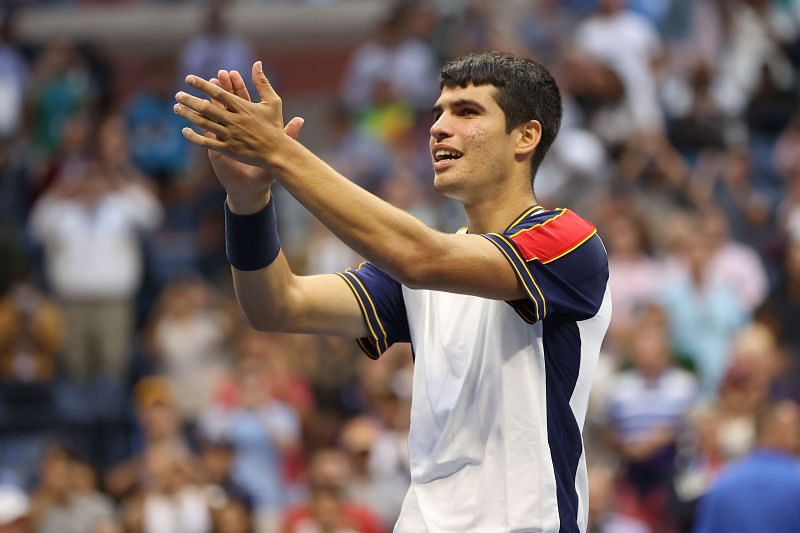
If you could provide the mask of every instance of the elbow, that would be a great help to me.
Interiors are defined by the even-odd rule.
[[[262,307],[255,309],[248,309],[242,307],[245,317],[249,325],[257,331],[270,333],[275,332],[281,332],[286,331],[288,321],[285,311],[276,306],[268,310]]]
[[[439,287],[443,278],[447,273],[442,271],[449,248],[448,241],[437,231],[431,230],[423,238],[417,238],[410,246],[405,246],[403,251],[398,258],[395,279],[405,286],[412,289],[429,289]]]

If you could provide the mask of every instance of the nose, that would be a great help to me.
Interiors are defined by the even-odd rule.
[[[433,124],[430,129],[430,135],[436,142],[440,141],[451,136],[452,132],[446,113],[442,113]]]

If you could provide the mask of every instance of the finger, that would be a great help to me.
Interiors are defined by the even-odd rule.
[[[192,111],[196,113],[204,116],[219,123],[225,123],[230,113],[224,107],[217,105],[208,100],[196,97],[181,91],[175,95],[176,101]],[[219,93],[234,98],[234,96],[227,93],[220,88],[206,81],[209,86],[216,88]],[[218,98],[214,98],[217,102],[226,105],[222,99]]]
[[[225,144],[223,142],[216,139],[200,135],[190,128],[186,127],[181,130],[184,137],[190,142],[196,145],[210,150],[221,151],[225,148]]]
[[[287,124],[284,129],[285,133],[293,139],[297,140],[299,136],[301,130],[304,124],[304,119],[301,117],[293,117]]]
[[[197,126],[216,135],[224,135],[227,129],[222,125],[209,119],[204,116],[193,111],[184,105],[176,103],[173,108],[174,112],[178,115],[188,120]]]
[[[233,87],[233,93],[240,97],[249,101],[252,101],[251,97],[245,83],[243,78],[239,72],[235,70],[230,72],[230,76]]]
[[[227,108],[232,110],[237,108],[241,100],[234,95],[226,91],[221,87],[215,85],[197,76],[189,75],[185,80],[187,84],[205,93],[213,99],[215,99],[223,103]]]
[[[220,86],[220,80],[216,78],[210,78],[209,82],[215,85]],[[212,99],[212,103],[216,106],[220,107],[224,107],[222,103]]]
[[[263,71],[263,67],[261,61],[254,62],[252,69],[252,76],[253,82],[258,92],[262,102],[276,99],[280,100],[280,98],[273,88]]]
[[[234,93],[233,89],[231,77],[229,72],[225,70],[218,70],[218,76],[220,80],[220,87],[229,93]]]

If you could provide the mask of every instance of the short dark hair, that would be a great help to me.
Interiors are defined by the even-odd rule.
[[[540,164],[559,131],[562,114],[562,103],[559,89],[553,77],[543,65],[531,59],[508,53],[498,52],[484,52],[466,55],[453,60],[443,66],[440,73],[440,88],[459,86],[463,88],[471,83],[476,86],[490,84],[497,88],[494,98],[506,116],[506,132],[510,133],[516,127],[530,120],[538,120],[542,126],[542,134],[541,139],[533,155],[531,166],[532,181]]]

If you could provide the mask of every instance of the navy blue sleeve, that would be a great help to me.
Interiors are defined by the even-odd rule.
[[[401,284],[370,263],[363,263],[357,270],[350,269],[338,275],[344,279],[356,297],[369,332],[368,336],[357,340],[360,347],[370,358],[376,359],[395,342],[410,342],[410,334]]]
[[[608,277],[608,264],[606,251],[593,225],[566,209],[537,213],[502,234],[496,233],[483,235],[497,246],[512,266],[528,297],[521,300],[508,302],[526,322],[533,323],[552,316],[559,316],[579,321],[590,318],[598,312],[606,292]]]

